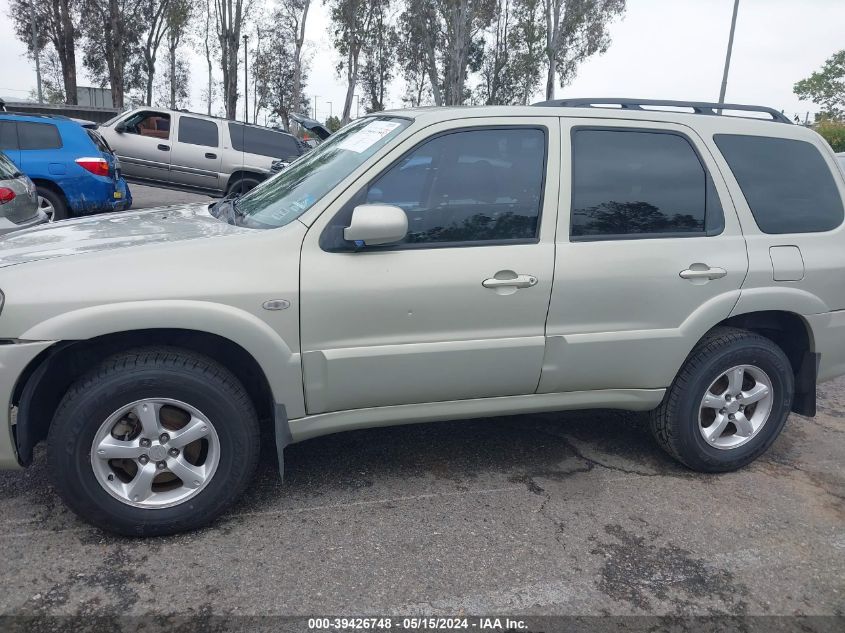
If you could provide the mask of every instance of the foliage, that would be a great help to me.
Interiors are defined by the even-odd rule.
[[[827,59],[820,70],[813,73],[807,78],[796,83],[793,89],[795,94],[803,100],[809,100],[822,108],[824,114],[830,117],[840,117],[845,116],[845,48]]]
[[[145,0],[82,0],[86,19],[83,24],[85,34],[84,55],[84,63],[91,76],[102,86],[109,85],[111,89],[113,105],[117,108],[124,107],[125,93],[129,89],[138,85],[135,81],[125,81],[127,72],[140,53],[140,43],[143,32],[143,25],[135,16],[141,12],[140,7]],[[130,73],[130,79],[138,77],[134,73]]]
[[[329,131],[333,133],[340,129],[343,126],[339,117],[333,115],[328,117],[325,122],[325,126]]]
[[[268,22],[270,26],[261,30],[260,40],[261,54],[256,54],[253,66],[253,76],[256,86],[256,97],[260,106],[269,109],[274,118],[280,119],[285,128],[290,129],[290,113],[308,111],[308,102],[301,90],[301,86],[308,79],[308,63],[299,50],[299,61],[297,62],[297,37],[303,32],[305,15],[307,11],[308,2],[301,2],[297,7],[295,2],[276,6]],[[299,63],[299,88],[297,91],[297,63]]]
[[[845,152],[845,121],[839,121],[827,119],[818,123],[814,128],[831,146],[835,152]]]
[[[9,15],[13,23],[16,35],[27,47],[28,52],[32,55],[31,19],[33,11],[37,29],[37,37],[36,41],[39,51],[47,53],[45,66],[52,64],[45,74],[43,85],[46,99],[51,102],[61,94],[62,100],[73,104],[77,102],[76,44],[80,36],[80,0],[10,0]],[[48,76],[51,83],[47,86]],[[52,72],[57,68],[59,73]]]
[[[610,44],[609,23],[625,11],[625,0],[543,0],[546,24],[546,68],[547,72],[546,99],[554,99],[556,78],[562,88],[566,86],[574,77],[578,67],[582,62],[593,55],[605,52]]]

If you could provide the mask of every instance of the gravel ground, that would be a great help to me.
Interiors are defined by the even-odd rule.
[[[691,473],[662,454],[642,428],[643,416],[613,412],[546,414],[357,431],[308,441],[286,450],[286,480],[281,483],[269,450],[264,457],[254,486],[241,503],[213,526],[191,534],[147,540],[114,537],[86,525],[65,509],[48,485],[43,450],[29,471],[0,473],[0,540],[6,552],[0,563],[0,614],[44,617],[58,615],[167,617],[182,614],[208,624],[216,615],[317,614],[432,614],[709,615],[839,615],[845,611],[845,476],[845,378],[820,387],[820,413],[814,420],[793,416],[770,453],[740,472],[716,476]]]

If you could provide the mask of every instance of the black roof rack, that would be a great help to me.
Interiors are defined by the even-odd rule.
[[[544,101],[532,104],[536,106],[557,107],[593,107],[597,105],[618,105],[621,109],[634,110],[644,110],[643,106],[656,106],[690,108],[695,114],[710,115],[721,115],[722,110],[726,110],[765,113],[771,116],[772,121],[791,124],[792,122],[782,113],[770,107],[725,103],[661,100],[616,98],[573,98]]]

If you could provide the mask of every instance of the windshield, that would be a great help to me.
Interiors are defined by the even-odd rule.
[[[277,175],[253,189],[236,201],[236,210],[242,225],[254,228],[274,228],[288,224],[300,216],[348,175],[404,130],[412,121],[396,117],[367,117],[350,124],[338,131],[314,150],[301,157]]]

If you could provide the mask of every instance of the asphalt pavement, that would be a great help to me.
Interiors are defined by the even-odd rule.
[[[660,451],[643,428],[643,416],[613,411],[534,415],[356,431],[312,440],[287,448],[285,483],[280,482],[271,451],[266,451],[255,484],[240,503],[212,526],[190,534],[144,540],[115,537],[81,522],[62,505],[48,483],[43,450],[28,471],[0,473],[1,614],[37,616],[39,623],[53,615],[190,617],[205,621],[217,615],[507,614],[632,615],[843,615],[845,555],[845,378],[821,386],[819,415],[812,420],[793,415],[779,440],[765,456],[737,473],[701,475],[679,466]]]

